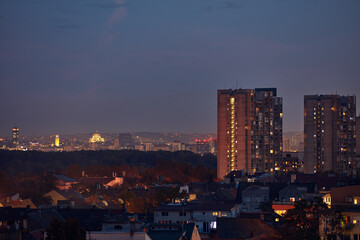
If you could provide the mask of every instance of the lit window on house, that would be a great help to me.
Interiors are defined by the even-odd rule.
[[[295,202],[295,197],[290,197],[290,202]]]

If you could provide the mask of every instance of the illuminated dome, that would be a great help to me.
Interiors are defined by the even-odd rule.
[[[91,143],[104,142],[104,138],[101,138],[101,135],[98,133],[94,133],[92,137],[92,138],[89,139],[90,144]]]

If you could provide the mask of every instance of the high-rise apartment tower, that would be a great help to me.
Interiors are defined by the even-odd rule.
[[[19,137],[19,129],[18,127],[14,127],[12,130],[12,142],[13,146],[15,146],[19,145],[20,142]]]
[[[356,151],[358,156],[360,156],[360,117],[359,115],[356,119],[356,149],[357,149]]]
[[[355,135],[356,117],[356,100],[355,96],[323,95],[306,95],[304,99],[304,169],[305,173],[329,172],[327,171],[350,175],[355,174],[356,170],[356,163],[355,159],[356,153],[356,139]]]
[[[56,135],[55,138],[55,146],[59,147],[60,145],[60,139],[59,135]]]
[[[282,97],[277,97],[276,88],[259,88],[254,90],[252,89],[218,90],[218,102],[217,149],[217,176],[221,179],[230,172],[236,170],[243,170],[248,173],[263,172],[271,172],[281,170],[282,142]]]
[[[123,149],[134,149],[134,142],[131,134],[129,133],[119,133],[118,137],[119,141],[120,148]]]

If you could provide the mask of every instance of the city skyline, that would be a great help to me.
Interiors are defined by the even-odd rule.
[[[284,131],[303,131],[303,95],[319,94],[359,95],[360,31],[355,23],[360,21],[358,1],[339,2],[335,1],[319,2],[259,1],[199,1],[193,2],[173,1],[150,3],[143,1],[93,1],[64,1],[53,3],[45,2],[1,1],[0,8],[0,108],[2,115],[0,122],[0,135],[11,136],[11,129],[16,126],[20,128],[21,134],[59,134],[91,132],[140,131],[216,133],[216,90],[221,89],[250,89],[266,87],[278,88],[278,95],[283,97]],[[358,116],[360,105],[358,97],[357,112]]]

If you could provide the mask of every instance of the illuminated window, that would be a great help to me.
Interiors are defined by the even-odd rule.
[[[213,212],[213,216],[218,216],[218,212]]]
[[[278,222],[279,222],[279,218],[275,218],[275,221]]]
[[[295,197],[290,197],[290,202],[295,202]]]
[[[354,204],[358,204],[358,199],[356,198],[354,198]]]

